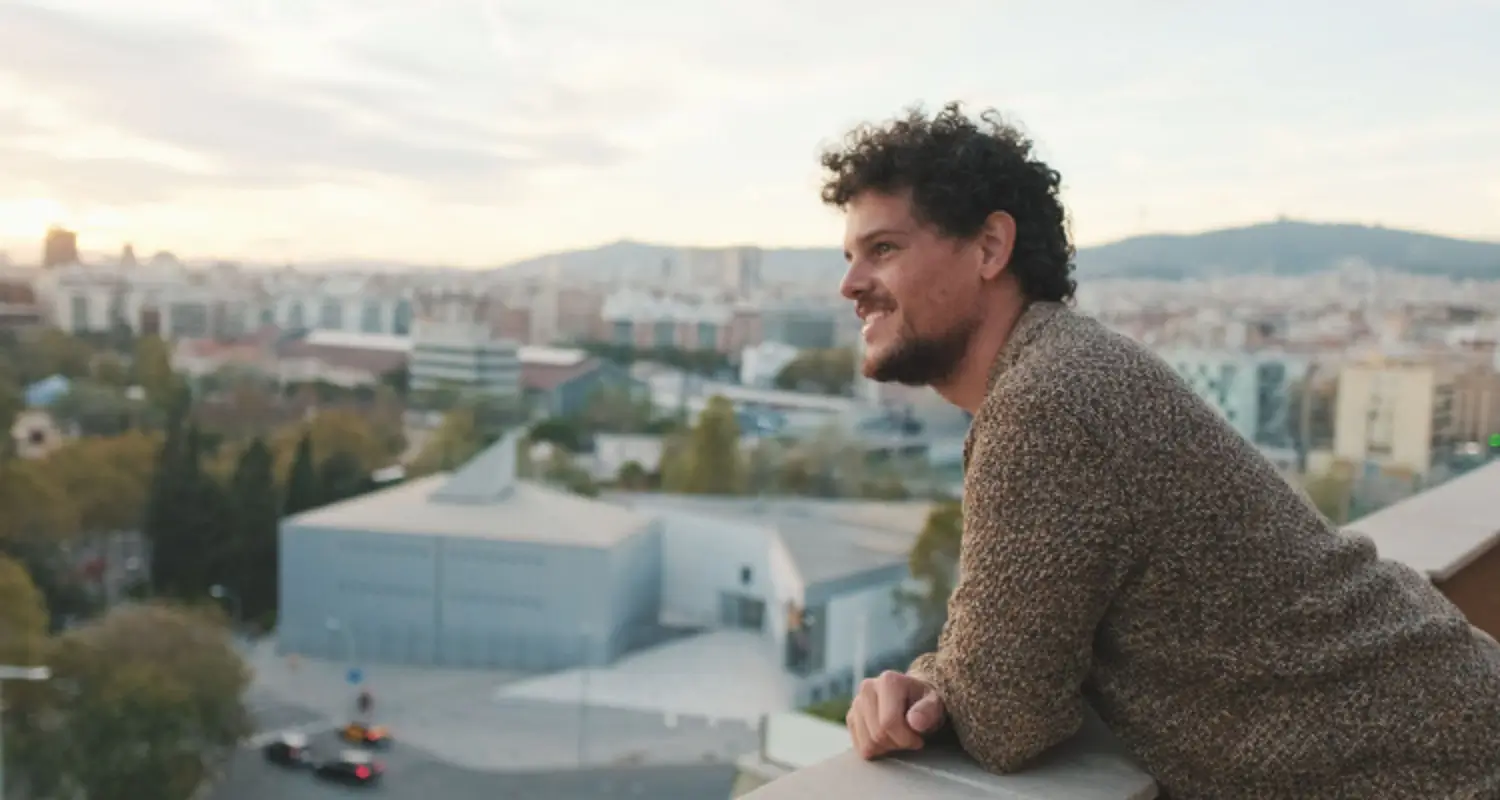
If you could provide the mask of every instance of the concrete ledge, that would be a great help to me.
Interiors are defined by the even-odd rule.
[[[868,763],[850,751],[780,778],[746,795],[749,800],[787,800],[810,797],[825,800],[920,797],[954,800],[1151,800],[1159,795],[1154,780],[1133,763],[1099,721],[1091,716],[1082,732],[1024,772],[1004,776],[988,773],[955,747],[939,747],[906,756]]]

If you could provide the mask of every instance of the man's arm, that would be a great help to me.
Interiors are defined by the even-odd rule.
[[[975,420],[976,429],[967,466],[959,581],[948,603],[948,617],[937,652],[919,657],[909,673],[936,688],[965,750],[991,771],[1012,772],[1077,732],[1083,720],[1081,687],[1092,667],[1092,646],[1096,628],[1131,566],[1133,525],[1109,457],[1075,418],[1056,412],[1019,413],[997,409]]]

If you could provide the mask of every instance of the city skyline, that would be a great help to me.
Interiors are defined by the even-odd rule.
[[[1149,232],[1197,231],[1288,217],[1368,223],[1485,240],[1500,238],[1500,102],[1483,83],[1500,65],[1481,35],[1500,24],[1496,3],[1449,0],[1421,9],[1380,1],[1351,16],[1279,2],[1225,4],[1209,10],[1163,0],[1126,12],[1071,3],[990,5],[969,0],[933,3],[943,16],[870,15],[853,2],[768,2],[705,15],[698,6],[670,0],[610,11],[573,2],[442,1],[420,10],[394,2],[139,2],[124,10],[93,0],[24,1],[0,7],[0,175],[0,249],[28,262],[50,223],[77,229],[85,251],[112,251],[128,240],[139,250],[269,261],[374,258],[485,266],[622,239],[692,245],[837,246],[842,221],[817,202],[817,151],[855,122],[888,118],[918,99],[931,108],[951,98],[999,107],[1036,137],[1042,155],[1063,173],[1076,239],[1084,246]]]

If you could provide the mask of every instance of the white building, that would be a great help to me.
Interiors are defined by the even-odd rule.
[[[1292,446],[1289,415],[1294,388],[1309,368],[1306,359],[1279,353],[1226,350],[1172,349],[1158,353],[1199,396],[1214,406],[1235,429],[1258,447],[1276,449]]]
[[[796,359],[800,351],[796,347],[776,341],[765,341],[759,344],[743,349],[740,362],[740,381],[744,386],[760,388],[774,388],[776,378],[786,366]]]
[[[519,343],[496,335],[490,321],[490,299],[484,295],[460,291],[439,291],[420,294],[417,299],[417,314],[413,330],[410,366],[410,388],[416,391],[428,391],[447,386],[459,387],[494,396],[519,396],[521,392],[521,364]]]

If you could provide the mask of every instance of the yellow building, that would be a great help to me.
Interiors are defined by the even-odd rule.
[[[1450,368],[1434,363],[1388,361],[1346,365],[1340,370],[1334,429],[1334,458],[1356,465],[1366,464],[1385,469],[1398,469],[1422,476],[1431,468],[1435,455],[1453,441],[1453,380]]]

